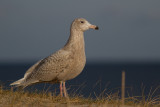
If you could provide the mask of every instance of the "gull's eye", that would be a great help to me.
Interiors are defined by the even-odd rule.
[[[84,23],[84,21],[80,21],[80,23]]]

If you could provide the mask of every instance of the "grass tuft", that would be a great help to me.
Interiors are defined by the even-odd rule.
[[[58,95],[57,97],[56,92],[50,92],[48,88],[46,90],[45,87],[42,91],[38,91],[36,90],[33,92],[18,90],[13,90],[13,88],[9,89],[4,89],[3,85],[0,85],[0,107],[23,107],[21,106],[30,107],[37,106],[41,107],[46,106],[44,107],[57,106],[67,106],[71,107],[83,105],[84,106],[89,106],[91,107],[96,105],[97,106],[107,106],[109,107],[114,105],[114,107],[122,107],[121,104],[121,102],[120,91],[115,92],[113,93],[110,91],[107,92],[106,89],[102,91],[99,95],[94,92],[94,96],[97,98],[93,98],[90,96],[87,98],[85,97],[81,94],[80,93],[76,94],[77,91],[75,90],[76,91],[71,93],[73,94],[69,94],[70,99],[68,100],[64,98],[62,98]],[[130,96],[125,98],[125,106],[128,107],[160,107],[160,95],[157,94],[160,88],[160,86],[159,86],[154,89],[155,88],[151,87],[149,92],[148,95],[144,95],[145,87],[142,87],[142,95],[140,96]]]

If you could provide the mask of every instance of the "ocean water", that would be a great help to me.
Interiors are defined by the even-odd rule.
[[[67,81],[66,84],[69,93],[73,93],[80,94],[87,97],[87,96],[91,95],[92,96],[99,96],[101,92],[105,92],[102,94],[105,95],[108,93],[120,91],[121,83],[121,72],[124,71],[126,72],[126,94],[132,96],[132,95],[136,96],[142,94],[142,89],[146,88],[144,92],[147,96],[152,88],[152,92],[156,87],[160,86],[160,63],[113,63],[102,62],[98,63],[87,63],[83,71],[79,76],[74,79]],[[10,83],[23,77],[23,76],[26,71],[34,62],[25,63],[21,62],[23,63],[0,63],[0,80],[3,85],[8,88]],[[31,86],[25,89],[28,90],[41,90],[45,91],[48,89],[51,91],[56,91],[58,94],[58,84],[52,84],[54,85],[48,84],[36,84],[38,85]],[[160,93],[160,90],[157,90],[156,94]]]

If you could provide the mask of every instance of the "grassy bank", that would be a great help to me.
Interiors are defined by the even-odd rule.
[[[160,96],[158,95],[154,95],[159,88],[159,87],[153,90],[152,88],[150,92],[146,97],[142,92],[142,96],[134,96],[125,98],[125,106],[122,106],[121,104],[121,100],[119,94],[119,92],[112,93],[108,93],[104,92],[100,95],[98,96],[94,99],[90,97],[86,98],[85,99],[82,95],[78,95],[74,94],[68,96],[70,96],[70,99],[61,98],[60,96],[56,96],[54,93],[48,92],[36,92],[38,91],[32,92],[24,91],[9,89],[4,89],[2,85],[0,88],[0,107],[42,107],[67,107],[65,106],[72,107],[95,107],[99,106],[106,107],[160,107]]]

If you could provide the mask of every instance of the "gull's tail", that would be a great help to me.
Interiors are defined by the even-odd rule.
[[[22,86],[23,82],[24,84],[25,79],[23,78],[21,79],[20,79],[10,84],[11,86],[14,85],[16,87]]]

